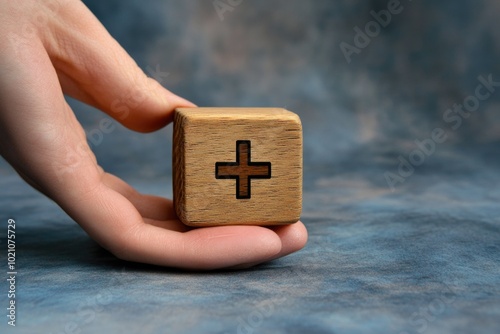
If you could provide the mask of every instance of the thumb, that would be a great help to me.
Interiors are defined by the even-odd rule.
[[[52,25],[50,31],[54,38],[48,38],[44,40],[45,46],[56,70],[64,93],[93,106],[103,111],[127,127],[135,131],[146,132],[157,130],[172,121],[175,108],[195,106],[192,103],[172,93],[155,80],[147,76],[127,53],[107,31],[97,19],[83,3],[78,1],[65,8],[64,16],[58,18],[57,24]],[[159,67],[154,70],[161,71]]]

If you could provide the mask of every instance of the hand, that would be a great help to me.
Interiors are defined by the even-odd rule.
[[[211,269],[229,267],[246,267],[287,255],[302,248],[307,240],[307,231],[302,223],[272,228],[252,226],[231,226],[191,229],[185,226],[176,218],[171,201],[163,198],[141,194],[119,178],[103,171],[87,143],[85,133],[64,98],[65,94],[98,108],[132,130],[146,132],[157,130],[172,121],[174,108],[194,105],[163,88],[160,84],[146,76],[85,6],[78,0],[16,1],[0,0],[0,36],[2,44],[0,51],[0,153],[28,183],[52,199],[72,217],[85,231],[103,247],[122,259],[164,266],[197,269]]]

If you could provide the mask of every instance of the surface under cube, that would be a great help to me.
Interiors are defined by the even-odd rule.
[[[177,108],[174,121],[173,158],[173,188],[175,210],[180,220],[185,224],[192,226],[238,225],[278,225],[295,223],[299,219],[302,208],[302,129],[299,117],[290,111],[278,108]]]

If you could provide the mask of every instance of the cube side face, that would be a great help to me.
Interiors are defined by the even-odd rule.
[[[185,135],[184,128],[186,121],[182,114],[176,112],[174,119],[173,141],[172,156],[173,180],[173,202],[175,211],[178,217],[182,222],[186,222],[185,197]]]
[[[174,146],[174,152],[181,153],[182,158],[175,158],[174,183],[179,191],[174,190],[174,203],[178,217],[187,225],[196,226],[230,225],[237,224],[260,225],[275,225],[295,223],[300,217],[302,209],[302,129],[299,117],[291,112],[276,113],[275,117],[264,112],[266,117],[248,117],[244,110],[237,109],[233,115],[225,110],[223,117],[215,117],[218,112],[211,110],[211,117],[196,113],[190,114],[189,110],[179,113],[174,128]],[[248,142],[251,162],[257,164],[270,163],[270,176],[251,178],[249,182],[249,198],[237,198],[237,179],[228,177],[217,178],[216,163],[233,164],[237,161],[238,142]]]

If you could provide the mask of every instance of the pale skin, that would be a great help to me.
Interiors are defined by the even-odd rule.
[[[139,193],[124,181],[102,170],[88,146],[85,133],[63,95],[70,96],[99,109],[132,130],[146,133],[160,129],[172,121],[175,108],[195,105],[163,88],[158,82],[146,76],[126,52],[110,35],[84,4],[77,0],[18,1],[0,0],[0,153],[29,184],[53,200],[97,242],[120,259],[163,266],[200,270],[248,267],[287,255],[303,248],[307,240],[307,231],[302,222],[272,228],[253,226],[227,226],[192,229],[182,224],[175,215],[171,200]]]

